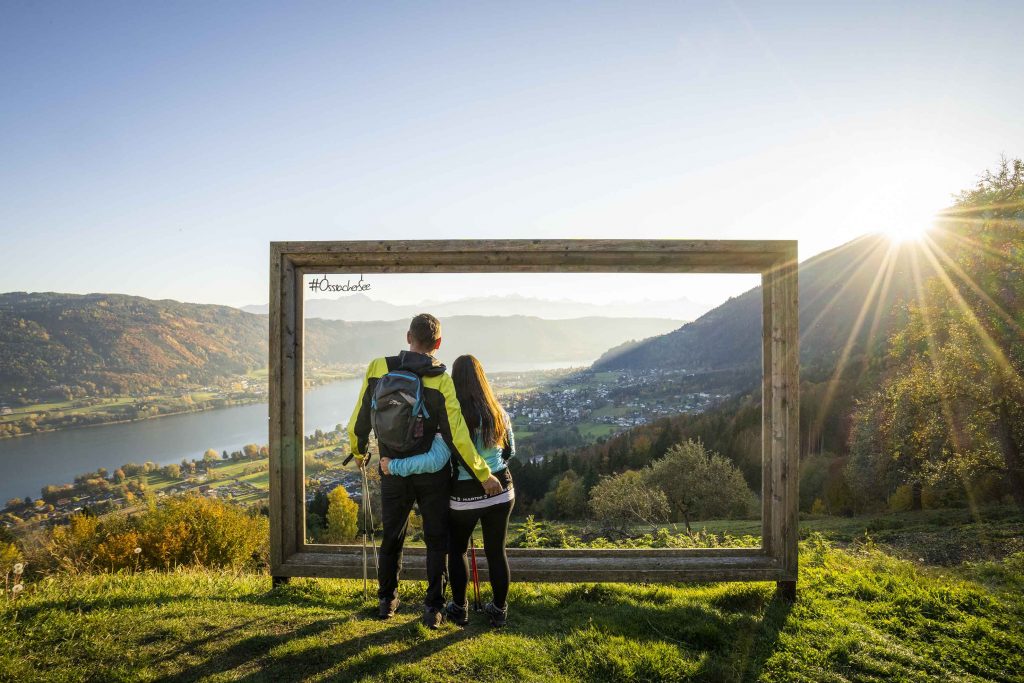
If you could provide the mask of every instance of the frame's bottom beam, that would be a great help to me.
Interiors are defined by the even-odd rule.
[[[598,557],[581,555],[574,557],[540,557],[533,553],[527,557],[509,557],[512,580],[542,582],[633,582],[726,581],[785,581],[789,579],[775,560],[764,555],[710,557],[673,555],[664,556]],[[272,569],[273,576],[298,576],[336,578],[363,578],[362,556],[361,552],[303,552],[292,555],[281,565]],[[401,578],[419,580],[426,578],[423,557],[414,555],[405,558]],[[486,560],[478,553],[478,563],[481,579],[488,579]],[[374,579],[377,573],[371,563],[366,573]]]

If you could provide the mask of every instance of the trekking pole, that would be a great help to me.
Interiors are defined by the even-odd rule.
[[[474,591],[474,611],[482,611],[480,599],[479,577],[475,547],[475,542],[472,535],[470,541],[471,555],[472,575]]]
[[[369,533],[373,552],[375,572],[379,572],[379,566],[378,553],[375,538],[375,525],[372,513],[372,502],[370,494],[370,488],[368,482],[368,478],[365,469],[363,471],[363,485],[364,493],[363,497],[366,502],[366,516],[369,520]]]
[[[367,564],[368,560],[366,543],[367,539],[366,522],[366,510],[365,475],[364,471],[364,488],[362,497],[363,517],[362,544],[363,574],[363,589],[364,603],[368,598],[368,589]]]

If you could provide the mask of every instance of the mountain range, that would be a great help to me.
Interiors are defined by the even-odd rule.
[[[643,299],[635,302],[621,302],[611,301],[598,304],[564,299],[548,299],[518,295],[468,297],[449,301],[425,301],[414,304],[395,304],[377,300],[361,292],[332,298],[306,298],[303,305],[306,317],[332,320],[371,321],[409,319],[420,312],[427,311],[441,318],[456,315],[489,316],[529,316],[547,319],[565,319],[595,316],[621,318],[658,318],[687,321],[695,319],[707,311],[709,307],[683,297],[666,300]],[[242,311],[263,314],[268,312],[268,304],[240,306]]]
[[[65,386],[77,387],[75,395],[122,393],[157,387],[212,383],[267,365],[267,317],[232,307],[161,300],[118,294],[11,293],[0,294],[0,397],[39,396]],[[687,323],[662,317],[605,317],[618,309],[602,308],[603,315],[550,320],[511,312],[536,300],[525,297],[479,297],[462,300],[463,311],[501,309],[505,315],[445,315],[447,308],[437,301],[429,307],[442,318],[444,342],[440,356],[449,362],[461,353],[474,353],[486,366],[504,363],[594,362],[597,369],[683,367],[696,371],[739,370],[759,377],[761,348],[761,287],[756,287]],[[810,258],[798,266],[802,372],[832,373],[842,356],[855,357],[886,338],[900,322],[899,302],[915,297],[914,248],[901,247],[872,234]],[[314,300],[306,320],[306,359],[310,366],[360,363],[402,347],[408,318],[424,306],[393,307],[357,294],[339,299]],[[392,320],[338,320],[319,317],[338,314],[342,307],[356,317],[376,311],[382,317],[399,316]],[[926,261],[918,259],[917,267],[921,281],[933,274]],[[564,301],[543,310],[552,313],[577,303]]]
[[[886,338],[900,322],[899,302],[914,298],[916,291],[914,272],[915,249],[910,245],[899,245],[880,235],[867,235],[815,256],[799,264],[799,294],[801,362],[805,371],[831,372],[842,355],[854,356]],[[679,329],[638,342],[628,342],[605,353],[594,364],[599,369],[631,368],[636,369],[663,367],[670,362],[695,370],[749,369],[753,373],[760,373],[761,343],[762,288],[758,286],[726,302]],[[916,259],[922,282],[933,273],[926,260]]]
[[[108,395],[140,392],[170,387],[215,383],[267,365],[268,317],[225,306],[150,299],[120,294],[10,293],[0,294],[0,399]],[[444,342],[439,356],[450,362],[457,354],[472,353],[485,363],[548,363],[557,361],[590,362],[611,345],[660,334],[679,327],[682,321],[659,318],[622,318],[590,317],[551,321],[529,316],[454,316],[443,318]],[[344,321],[309,318],[305,324],[305,356],[309,366],[360,363],[404,347],[408,319],[378,322]]]

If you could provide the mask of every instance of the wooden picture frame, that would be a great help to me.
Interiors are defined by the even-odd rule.
[[[362,578],[362,551],[359,545],[314,545],[305,543],[303,435],[303,282],[306,273],[477,273],[532,272],[761,273],[763,293],[762,544],[760,548],[666,549],[508,549],[509,563],[515,581],[602,582],[681,581],[775,581],[783,596],[795,597],[797,573],[798,509],[799,357],[797,241],[786,240],[491,240],[311,241],[270,243],[269,369],[270,562],[275,584],[293,576]],[[415,579],[424,577],[423,549],[406,548],[402,576]],[[481,557],[481,571],[486,578],[486,560]],[[381,349],[382,356],[395,349]]]

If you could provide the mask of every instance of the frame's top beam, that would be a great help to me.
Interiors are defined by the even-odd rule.
[[[379,272],[712,272],[761,273],[783,264],[796,262],[798,243],[794,240],[636,240],[537,239],[533,240],[412,240],[390,241],[309,241],[271,242],[271,253],[276,258],[282,258],[296,268],[309,268],[311,272],[333,268]]]
[[[515,252],[561,252],[570,251],[615,252],[638,252],[665,251],[673,253],[755,253],[796,254],[797,240],[713,240],[667,239],[636,240],[626,239],[531,239],[497,240],[454,239],[450,240],[378,240],[326,241],[271,241],[271,248],[283,254],[340,253],[378,253],[382,251],[408,253],[435,252],[492,252],[496,250]]]

